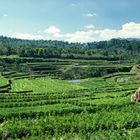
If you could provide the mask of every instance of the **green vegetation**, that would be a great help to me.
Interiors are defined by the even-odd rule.
[[[0,87],[4,86],[8,84],[8,80],[5,78],[1,76],[0,77]]]
[[[80,86],[76,85],[78,86],[69,83],[65,81],[60,80],[56,80],[46,77],[48,78],[44,78],[28,79],[24,79],[14,80],[12,84],[12,88],[13,92],[29,91],[38,92],[47,92],[45,93],[52,92],[65,92],[71,90],[76,90],[80,89]]]
[[[3,92],[1,93],[6,92],[8,92],[10,85],[8,79],[7,79],[2,76],[0,76],[0,93]]]
[[[140,114],[139,116],[140,107],[139,103],[134,103],[130,102],[131,96],[140,85],[138,75],[130,71],[133,66],[137,62],[137,58],[139,54],[139,42],[118,39],[102,42],[86,43],[88,44],[71,43],[55,41],[36,41],[20,40],[1,37],[0,40],[0,70],[1,74],[0,79],[0,139],[5,140],[3,139],[13,140],[17,139],[28,140],[35,140],[54,139],[58,140],[62,139],[95,140],[139,140],[140,136]],[[131,47],[135,45],[135,49]],[[78,81],[73,81],[75,79]]]
[[[17,139],[17,138],[28,139],[42,139],[42,140],[46,138],[50,139],[54,138],[59,139],[63,138],[66,139],[111,139],[139,139],[139,132],[138,134],[140,122],[139,111],[139,103],[130,103],[130,97],[139,86],[139,83],[135,79],[136,75],[128,72],[124,72],[122,73],[115,73],[104,77],[84,79],[79,82],[75,83],[70,82],[66,80],[53,79],[49,77],[35,78],[30,77],[26,78],[14,79],[12,81],[11,88],[8,93],[0,93],[0,138]],[[4,73],[7,74],[13,74],[12,73]]]
[[[42,40],[38,41],[31,41],[27,40],[13,39],[1,36],[0,39],[0,55],[3,56],[7,56],[12,55],[13,58],[24,57],[45,58],[55,58],[76,59],[81,59],[94,60],[92,59],[101,60],[119,60],[138,57],[140,53],[140,41],[134,40],[130,41],[126,39],[113,39],[109,41],[104,41],[87,43],[83,44],[79,43],[71,43],[60,41],[46,41]]]

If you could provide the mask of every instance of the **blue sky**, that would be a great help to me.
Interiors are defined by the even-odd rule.
[[[6,35],[12,37],[27,39],[51,39],[68,41],[73,42],[82,42],[103,40],[107,40],[113,37],[121,37],[125,38],[130,37],[135,37],[140,38],[140,14],[139,16],[140,10],[140,0],[0,0],[0,35]]]

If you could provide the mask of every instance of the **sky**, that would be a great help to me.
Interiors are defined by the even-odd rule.
[[[87,42],[104,40],[108,40],[112,38],[140,38],[140,14],[139,16],[140,10],[140,0],[0,0],[0,35],[16,38],[26,39],[30,39],[41,40],[39,39],[48,40],[59,40],[73,42]]]

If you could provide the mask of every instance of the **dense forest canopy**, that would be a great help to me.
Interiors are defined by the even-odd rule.
[[[60,41],[55,41],[47,40],[49,41],[43,40],[26,40],[16,39],[0,36],[0,55],[7,55],[5,56],[12,55],[16,55],[22,57],[26,57],[45,58],[62,58],[75,59],[79,58],[86,59],[108,59],[106,60],[124,59],[133,58],[139,56],[140,52],[140,40],[136,39],[112,39],[108,41],[91,42],[87,43],[72,43]]]

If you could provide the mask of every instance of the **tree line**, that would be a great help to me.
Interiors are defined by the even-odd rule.
[[[112,39],[108,41],[91,42],[87,43],[72,43],[60,41],[55,41],[47,40],[49,41],[41,40],[26,40],[16,39],[0,36],[0,55],[8,56],[11,55],[17,55],[21,57],[26,57],[45,58],[60,58],[77,59],[75,58],[84,59],[105,59],[109,60],[134,58],[135,57],[139,56],[140,52],[140,41],[138,40],[118,39]]]

